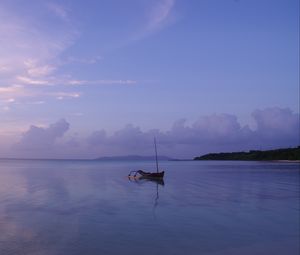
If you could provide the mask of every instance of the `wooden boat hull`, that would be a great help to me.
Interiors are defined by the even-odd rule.
[[[135,171],[131,171],[128,176],[129,178],[133,172],[134,174],[133,178],[134,177],[136,177],[138,175],[146,179],[146,178],[151,179],[163,179],[164,175],[164,171],[160,172],[146,172],[142,170],[139,170]]]
[[[162,179],[164,176],[164,171],[156,173],[151,173],[143,172],[139,174],[144,178],[155,178],[155,179],[157,178]]]

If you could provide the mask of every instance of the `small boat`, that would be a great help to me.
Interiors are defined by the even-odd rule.
[[[160,172],[146,172],[142,170],[133,170],[135,171],[131,171],[128,176],[130,177],[132,173],[134,173],[133,177],[135,177],[139,174],[140,177],[145,178],[158,178],[162,179],[164,176],[164,171]]]
[[[150,179],[163,179],[164,175],[164,171],[159,172],[158,163],[157,152],[156,139],[154,138],[155,151],[156,165],[156,172],[146,172],[142,170],[134,170],[130,172],[128,176],[129,178],[132,177],[136,178],[138,176],[139,178]],[[133,177],[131,174],[133,174],[134,173]]]

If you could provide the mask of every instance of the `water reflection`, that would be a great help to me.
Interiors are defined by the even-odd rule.
[[[156,185],[156,195],[154,200],[153,209],[153,215],[156,219],[156,209],[158,205],[159,195],[159,185],[164,187],[165,183],[163,179],[151,178],[144,177],[142,176],[138,177],[128,176],[129,181],[138,184],[142,184],[140,185],[147,183],[152,183]]]
[[[142,163],[128,162],[97,163],[99,162],[11,161],[0,161],[0,254],[28,255],[39,254],[45,255],[118,254],[141,254],[146,250],[148,254],[180,255],[185,253],[193,255],[204,254],[212,255],[223,254],[298,254],[299,248],[299,166],[276,164],[219,162],[215,163],[191,162],[164,162],[164,167],[168,169],[168,185],[163,180],[139,178],[126,180],[127,169],[136,168]],[[150,163],[144,162],[142,167],[146,169]]]

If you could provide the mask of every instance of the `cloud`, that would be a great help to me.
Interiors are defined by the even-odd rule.
[[[175,4],[175,0],[153,0],[155,1],[150,1],[148,2],[149,4],[146,9],[147,10],[144,15],[145,19],[143,24],[139,31],[132,36],[127,43],[134,41],[140,40],[161,30],[175,21],[175,18],[172,11],[173,11]]]
[[[72,44],[77,37],[77,30],[70,24],[65,21],[61,20],[55,23],[53,22],[50,28],[47,22],[48,17],[46,8],[44,3],[40,2],[35,5],[27,8],[18,9],[15,5],[9,5],[1,4],[0,13],[0,32],[1,36],[0,45],[0,70],[1,74],[0,81],[0,93],[2,98],[9,98],[14,90],[14,98],[32,97],[38,94],[34,89],[24,85],[49,85],[56,76],[55,72],[59,66],[60,60],[60,55]],[[35,8],[38,8],[39,12],[35,12]]]
[[[78,79],[69,67],[70,73],[66,73],[67,66],[74,63],[85,64],[94,64],[102,58],[97,54],[93,57],[83,57],[71,56],[67,51],[71,46],[75,44],[80,37],[80,33],[72,11],[63,4],[59,4],[52,1],[39,1],[32,5],[27,5],[23,8],[19,8],[15,5],[0,4],[0,32],[1,36],[0,45],[0,99],[6,100],[13,98],[21,103],[28,97],[34,98],[35,101],[45,101],[46,97],[53,96],[60,99],[68,97],[79,98],[80,92],[64,92],[69,94],[60,95],[62,90],[61,85],[73,85],[106,84],[112,85],[117,84],[133,84],[137,81],[122,79],[98,79],[92,80]],[[41,88],[44,86],[46,87],[42,93]]]
[[[56,16],[65,21],[68,21],[69,17],[68,11],[66,7],[58,4],[57,3],[49,2],[45,5],[48,7],[49,11],[55,14]]]
[[[29,96],[30,95],[30,91],[23,89],[25,88],[21,85],[12,85],[10,86],[0,87],[0,103],[4,104],[9,103],[15,102],[16,100],[16,98],[21,97]],[[13,102],[12,100],[13,98]]]
[[[104,130],[94,132],[87,140],[90,145],[94,148],[96,147],[98,151],[104,148],[110,150],[110,154],[153,154],[153,138],[156,137],[160,145],[160,152],[166,155],[180,157],[190,157],[196,153],[201,153],[207,151],[226,150],[248,148],[253,132],[247,126],[243,127],[237,122],[237,118],[232,115],[224,114],[216,115],[201,117],[191,125],[187,125],[184,119],[176,121],[170,130],[164,132],[157,129],[146,131],[142,131],[140,127],[129,125],[109,136],[107,136]]]
[[[111,85],[115,84],[124,85],[132,85],[137,83],[137,81],[133,80],[76,80],[73,79],[69,80],[62,81],[63,84],[72,85]]]
[[[44,104],[47,98],[55,98],[59,100],[68,99],[77,99],[81,97],[81,93],[77,91],[54,91],[36,90],[25,88],[25,84],[23,85],[15,85],[4,87],[0,87],[0,108],[5,111],[9,110],[12,104],[21,104],[19,103],[28,104]],[[30,85],[34,85],[38,86],[41,84],[37,82]]]
[[[63,77],[52,76],[44,77],[44,75],[40,75],[36,74],[35,76],[41,76],[43,79],[36,77],[31,78],[32,75],[28,76],[17,76],[16,79],[19,83],[26,85],[31,85],[50,86],[54,86],[59,84],[64,85],[132,85],[137,83],[137,81],[136,80],[124,79],[112,80],[108,79],[96,80],[89,80],[73,79],[73,78],[69,76]]]
[[[176,0],[159,0],[161,1],[157,1],[156,3],[149,13],[148,24],[147,22],[146,29],[148,31],[153,31],[162,28],[166,23],[171,13],[172,8],[174,7],[175,1]]]
[[[286,134],[292,134],[297,127],[299,127],[299,118],[297,118],[297,114],[295,114],[288,108],[284,108],[284,109],[275,107],[277,108],[268,108],[264,110],[255,110],[252,114],[252,115],[256,122],[258,130],[266,135],[271,133],[269,132],[273,131],[272,135],[276,134],[278,132],[283,132]]]
[[[14,94],[21,90],[22,88],[22,86],[11,86],[7,87],[0,87],[0,97],[3,96]]]
[[[36,85],[49,85],[49,81],[45,80],[32,79],[32,78],[24,76],[17,76],[16,78],[18,82],[23,83],[21,84]]]
[[[10,69],[6,66],[2,64],[1,66],[0,64],[0,73],[4,73],[9,71]]]
[[[87,139],[88,144],[92,146],[104,145],[106,143],[107,139],[106,131],[104,130],[99,130],[101,131],[96,131],[91,134]]]
[[[40,105],[45,103],[45,101],[31,101],[33,102],[28,102],[28,104],[36,105]]]
[[[31,59],[26,59],[28,60],[24,61],[24,64],[27,69],[27,72],[29,76],[34,77],[42,77],[47,76],[54,72],[56,68],[56,67],[49,65],[46,64],[46,65],[39,66],[37,62],[37,60]]]
[[[270,108],[262,110],[255,110],[252,115],[256,124],[256,129],[250,129],[247,125],[243,126],[239,123],[236,116],[229,114],[215,114],[201,117],[189,126],[184,119],[176,121],[170,129],[166,131],[155,129],[144,131],[140,127],[130,124],[110,135],[103,129],[93,132],[88,137],[66,137],[65,134],[69,129],[70,124],[63,119],[47,127],[43,127],[31,126],[28,131],[24,133],[19,143],[14,147],[18,149],[19,156],[21,151],[26,155],[32,157],[37,157],[94,158],[99,156],[136,154],[143,155],[153,155],[153,138],[156,137],[159,145],[159,154],[180,158],[189,158],[211,152],[250,150],[253,149],[269,149],[274,148],[299,146],[299,135],[300,130],[299,123],[299,113],[293,113],[290,109],[275,108]]]
[[[109,137],[104,130],[94,132],[87,140],[90,145],[98,150],[106,148],[109,154],[115,153],[122,154],[146,154],[153,153],[152,147],[153,137],[157,137],[160,145],[160,152],[166,155],[180,157],[190,157],[211,152],[230,151],[234,151],[256,149],[268,149],[273,148],[295,146],[299,145],[299,114],[293,113],[290,109],[273,108],[269,108],[264,110],[257,110],[253,112],[254,119],[257,123],[257,127],[254,131],[247,126],[242,126],[238,121],[236,116],[228,114],[216,114],[202,117],[190,125],[187,125],[184,119],[176,121],[170,130],[163,132],[157,129],[155,130],[143,131],[139,128],[129,124]]]
[[[1,17],[0,31],[2,36],[0,52],[1,54],[0,66],[4,66],[7,70],[11,70],[11,75],[16,74],[20,74],[30,68],[32,68],[30,62],[34,61],[34,65],[43,65],[49,63],[49,61],[55,62],[55,58],[74,42],[76,35],[76,30],[66,23],[64,22],[58,22],[53,30],[48,29],[48,24],[38,15],[31,13],[35,10],[26,10],[31,14],[29,19],[25,13],[18,13],[13,9],[9,9],[2,6],[0,11]],[[40,12],[43,13],[43,9],[40,5]]]
[[[37,154],[45,152],[50,153],[54,148],[57,139],[62,137],[68,131],[70,124],[63,119],[62,119],[51,125],[48,127],[38,127],[34,125],[30,126],[29,130],[24,133],[23,134],[20,142],[15,145],[15,147],[18,151],[22,151],[26,154],[29,151]],[[33,157],[36,154],[32,154]]]
[[[71,63],[88,64],[94,64],[101,60],[103,58],[100,56],[81,58],[72,56],[67,58],[66,63]]]
[[[71,93],[65,92],[56,92],[54,93],[49,93],[49,95],[52,95],[56,97],[57,99],[62,100],[66,98],[78,98],[80,97],[80,93],[76,92],[69,92]]]
[[[275,142],[280,146],[284,146],[287,144],[299,144],[300,136],[299,132],[300,127],[299,118],[299,114],[293,113],[290,109],[286,108],[268,108],[264,110],[256,110],[251,114],[255,120],[257,127],[254,133],[256,139],[266,144],[271,144]]]

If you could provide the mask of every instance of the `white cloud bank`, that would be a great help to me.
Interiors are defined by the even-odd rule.
[[[47,127],[41,127],[31,126],[28,131],[24,133],[19,143],[14,146],[13,151],[16,155],[21,157],[42,158],[94,158],[99,156],[112,155],[122,155],[137,154],[146,155],[153,154],[153,137],[155,136],[159,143],[159,154],[182,158],[188,158],[211,152],[230,151],[234,151],[254,149],[265,149],[295,146],[299,146],[299,114],[295,113],[288,109],[274,108],[270,108],[263,110],[255,110],[252,115],[257,127],[254,131],[247,126],[241,126],[237,120],[236,116],[227,114],[216,114],[200,118],[191,125],[187,125],[185,120],[180,120],[174,123],[170,130],[163,132],[157,129],[146,131],[132,125],[128,125],[116,132],[112,136],[108,136],[105,130],[99,130],[94,132],[87,137],[72,137],[65,135],[69,128],[70,124],[65,120],[61,120]]]

